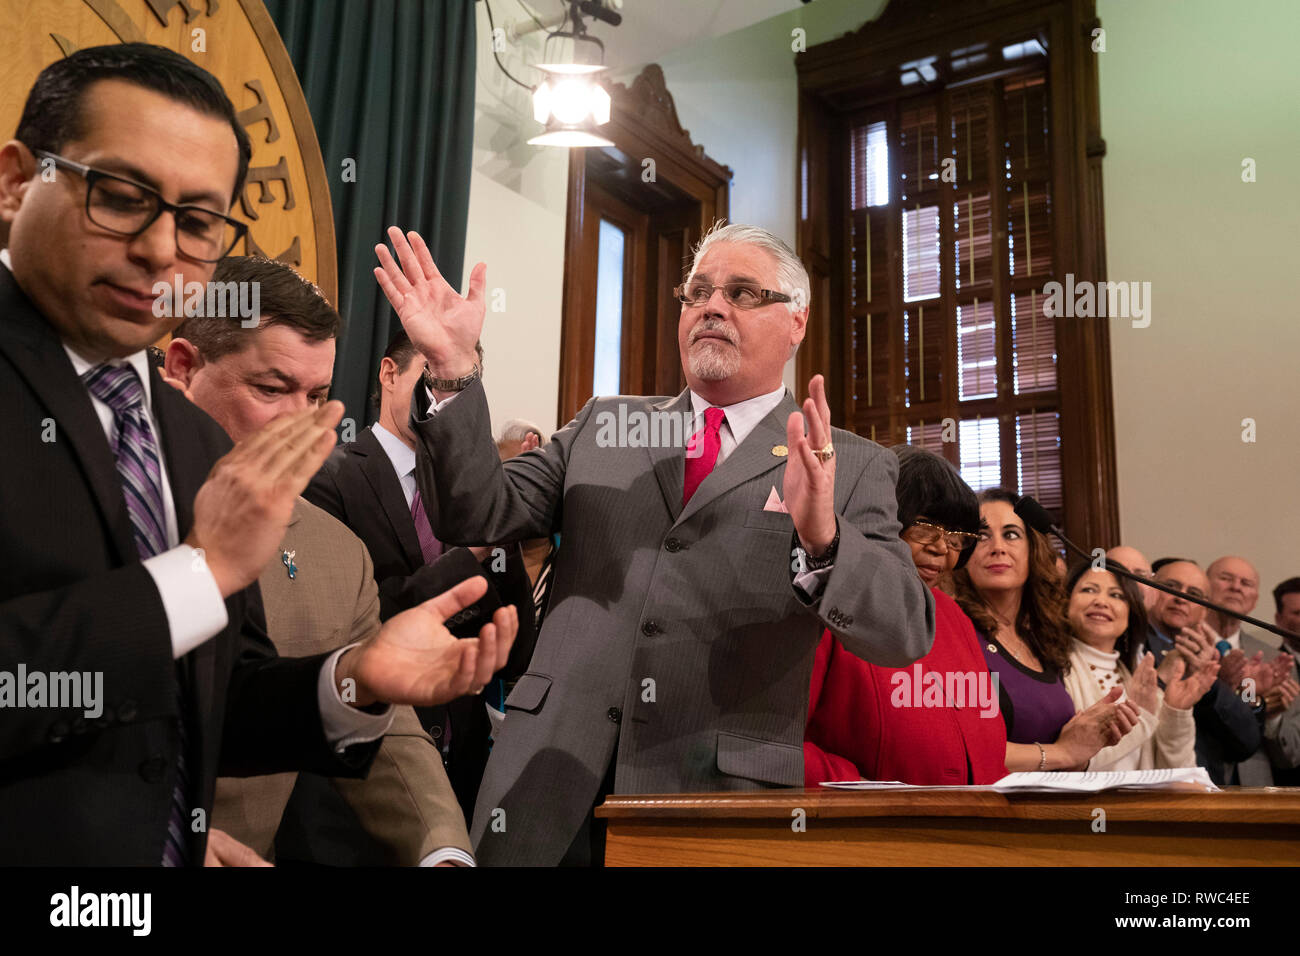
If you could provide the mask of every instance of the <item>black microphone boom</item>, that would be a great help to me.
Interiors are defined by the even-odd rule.
[[[1145,578],[1122,569],[1106,561],[1104,567],[1106,571],[1134,581],[1138,584],[1168,593],[1248,623],[1293,641],[1300,646],[1300,636],[1279,627],[1231,610],[1206,599],[1199,598],[1149,578]],[[1032,497],[1026,495],[1019,498],[1014,507],[1016,514],[1031,528],[1044,535],[1052,534],[1085,560],[1092,561],[1095,555],[1080,548],[1065,536],[1048,511]]]

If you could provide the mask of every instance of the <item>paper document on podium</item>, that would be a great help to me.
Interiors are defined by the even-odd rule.
[[[917,785],[895,781],[855,780],[847,781],[821,782],[820,786],[830,788],[852,790],[944,790],[950,789],[971,790],[991,790],[993,786],[983,785]]]
[[[1219,790],[1203,767],[1173,769],[1100,772],[1022,772],[1009,774],[995,783],[992,788],[1003,793],[1025,791],[1091,793],[1119,789],[1156,790],[1188,790],[1196,792],[1215,792]]]

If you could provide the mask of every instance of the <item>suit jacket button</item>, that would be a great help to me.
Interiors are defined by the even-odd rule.
[[[161,780],[166,767],[166,762],[164,758],[158,754],[140,763],[139,772],[142,778],[147,781],[152,783]]]
[[[666,540],[665,545],[666,550],[671,553],[675,553],[681,550],[682,546],[680,540],[674,537],[671,537]]]
[[[619,707],[610,707],[607,712],[607,718],[614,723],[620,723],[622,714]]]
[[[643,634],[647,636],[652,636],[659,632],[659,626],[652,620],[648,620],[643,623],[641,629]]]
[[[117,713],[118,720],[124,723],[132,721],[136,715],[136,706],[134,701],[128,699],[123,701],[119,706]]]
[[[435,724],[429,729],[429,733],[435,740],[441,737],[443,732],[443,728],[439,724]]]
[[[49,741],[56,744],[61,742],[69,734],[69,725],[63,721],[56,721],[50,728],[48,736]]]

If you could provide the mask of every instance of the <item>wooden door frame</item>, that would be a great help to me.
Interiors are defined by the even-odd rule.
[[[733,171],[705,155],[704,147],[693,142],[688,131],[682,128],[660,66],[650,63],[630,85],[611,85],[611,119],[600,132],[615,144],[607,153],[619,157],[627,176],[641,179],[651,170],[646,161],[653,161],[653,183],[661,187],[665,184],[697,201],[700,209],[695,235],[702,235],[716,220],[729,214],[729,189]],[[589,275],[597,265],[582,258],[584,232],[588,227],[586,201],[589,148],[570,148],[557,421],[568,423],[590,396],[583,393],[581,369],[590,367],[594,357],[594,302],[589,300],[588,290],[594,288]]]

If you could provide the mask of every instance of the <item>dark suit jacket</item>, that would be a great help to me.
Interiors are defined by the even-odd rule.
[[[365,544],[371,556],[380,593],[381,619],[386,619],[431,598],[474,574],[488,578],[489,593],[467,612],[454,631],[462,637],[475,634],[498,604],[514,604],[519,612],[519,631],[506,666],[498,676],[508,682],[525,672],[535,644],[531,585],[518,546],[508,547],[505,570],[497,574],[483,568],[466,548],[451,548],[432,564],[425,565],[411,514],[393,464],[371,428],[364,429],[354,441],[336,448],[303,496],[347,525]],[[479,698],[463,698],[447,706],[453,730],[447,770],[467,819],[472,811],[489,750],[490,725]],[[417,710],[429,731],[440,736],[445,722],[443,707]]]
[[[86,389],[78,379],[56,333],[20,290],[8,269],[0,268],[0,427],[6,436],[8,459],[0,477],[0,671],[102,671],[104,707],[101,717],[88,720],[80,707],[5,710],[0,721],[0,818],[9,822],[0,843],[0,864],[158,865],[162,858],[179,746],[177,676],[167,620],[155,582],[140,562],[112,452]],[[336,758],[324,737],[316,697],[322,657],[279,660],[266,636],[259,593],[255,585],[227,600],[228,626],[180,661],[190,708],[188,758],[193,807],[211,811],[217,774],[240,776],[295,769],[362,776],[379,744],[361,745]],[[193,499],[214,462],[231,447],[224,430],[151,371],[152,401],[182,540],[193,525]],[[190,862],[202,864],[207,827],[190,836]]]

